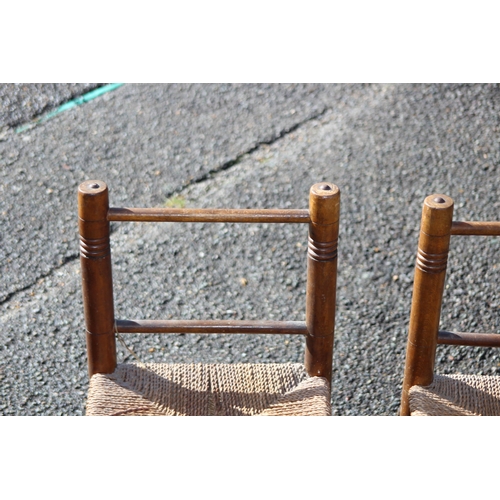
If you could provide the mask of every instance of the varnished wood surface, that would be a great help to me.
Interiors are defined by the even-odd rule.
[[[82,286],[86,332],[89,376],[95,373],[112,373],[116,366],[116,351],[114,327],[114,314],[113,291],[110,246],[109,238],[110,234],[109,223],[107,219],[107,212],[109,207],[108,194],[108,189],[105,183],[101,181],[86,181],[79,186],[78,195],[78,204],[80,243],[80,254]]]
[[[295,321],[256,321],[234,320],[117,320],[116,323],[118,333],[182,333],[235,334],[294,334],[307,335],[307,330],[305,322]]]
[[[166,208],[110,208],[108,212],[108,221],[115,221],[160,222],[183,222],[214,223],[230,222],[237,223],[310,223],[309,211],[306,209],[299,209],[295,210],[287,209],[188,209]]]
[[[451,229],[451,235],[465,235],[488,236],[500,236],[500,222],[494,221],[487,222],[479,221],[453,221]]]
[[[410,413],[408,391],[414,385],[429,385],[433,379],[435,357],[442,301],[448,257],[454,203],[452,199],[444,195],[435,194],[428,197],[424,200],[414,278],[413,292],[410,318],[401,404],[400,415],[407,417]]]
[[[492,333],[469,333],[459,332],[439,331],[438,336],[438,344],[470,346],[493,347],[500,347],[500,335]]]
[[[310,188],[309,207],[311,221],[309,225],[307,277],[306,318],[307,332],[304,365],[309,375],[325,377],[331,384],[334,340],[336,295],[337,267],[337,250],[339,229],[340,207],[340,190],[332,183],[317,183]]]

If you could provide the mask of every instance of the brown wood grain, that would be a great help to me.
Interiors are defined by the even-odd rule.
[[[196,333],[235,334],[290,334],[307,335],[307,328],[305,322],[297,321],[261,321],[257,320],[253,321],[243,320],[116,320],[117,330],[120,333]]]
[[[438,344],[451,345],[473,346],[490,347],[500,347],[500,334],[490,333],[470,333],[460,332],[438,331]]]
[[[488,236],[500,236],[500,222],[494,221],[453,221],[451,229],[451,235],[465,235]]]
[[[187,208],[183,209],[171,208],[113,208],[108,209],[108,221],[166,222],[187,222],[220,223],[224,222],[245,223],[309,223],[310,219],[308,209],[295,210],[283,209],[191,209]]]
[[[416,264],[415,268],[412,303],[411,308],[402,396],[400,414],[406,416],[410,414],[408,392],[413,385],[427,385],[432,382],[440,316],[450,241],[450,232],[452,221],[454,202],[449,196],[435,194],[427,197],[424,202],[423,206]]]
[[[114,325],[114,315],[113,292],[109,232],[109,223],[107,219],[107,214],[109,206],[108,195],[108,189],[105,183],[101,181],[86,181],[79,186],[78,195],[78,205],[80,244],[80,255],[83,299],[86,330],[89,375],[96,373],[112,373],[116,366],[116,351]]]
[[[325,377],[331,385],[332,373],[333,351],[335,320],[337,265],[337,249],[339,228],[340,206],[340,191],[337,186],[330,183],[320,183],[312,186],[310,190],[309,207],[310,216],[307,273],[306,319],[308,333],[306,340],[306,349],[304,361],[305,367],[309,375]]]

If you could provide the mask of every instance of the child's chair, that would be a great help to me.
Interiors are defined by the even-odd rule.
[[[267,210],[147,208],[109,208],[108,189],[103,181],[86,181],[79,186],[78,201],[82,279],[90,383],[86,411],[87,415],[331,415],[330,390],[332,372],[340,199],[339,189],[329,182],[311,186],[309,210]],[[114,312],[109,221],[176,222],[307,223],[309,227],[306,321],[196,321],[115,319]],[[117,364],[115,340],[117,333],[155,333],[159,334],[180,333],[298,334],[306,337],[304,363],[244,364],[177,364],[161,363]]]
[[[427,197],[424,201],[413,289],[413,294],[400,415],[500,415],[500,377],[494,376],[457,374],[444,376],[434,374],[434,366],[437,344],[445,344],[471,346],[500,347],[500,334],[455,333],[444,331],[439,331],[440,315],[451,235],[467,235],[500,236],[500,222],[462,222],[452,221],[454,202],[449,196],[437,194]]]

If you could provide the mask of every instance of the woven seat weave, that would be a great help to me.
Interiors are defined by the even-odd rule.
[[[90,381],[86,411],[86,415],[173,415],[180,416],[213,415],[242,416],[249,415],[284,416],[288,415],[319,416],[331,415],[330,390],[326,379],[319,377],[309,377],[302,364],[171,364],[150,363],[146,364],[119,364],[113,374],[94,374]]]
[[[410,411],[412,416],[500,416],[500,376],[464,375],[458,374],[444,376],[435,375],[433,382],[428,386],[414,386],[409,390]]]

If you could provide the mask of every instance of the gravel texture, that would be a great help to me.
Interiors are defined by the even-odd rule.
[[[309,186],[323,180],[336,183],[342,191],[336,338],[332,399],[334,415],[395,415],[399,404],[421,204],[426,195],[441,192],[455,198],[455,219],[499,219],[498,187],[500,87],[491,85],[128,85],[23,134],[9,133],[0,144],[2,271],[0,318],[0,412],[6,415],[81,415],[84,411],[87,377],[76,231],[76,188],[83,179],[96,178],[108,182],[112,205],[161,206],[168,200],[191,207],[307,207]],[[113,226],[113,256],[117,318],[282,319],[304,319],[307,233],[301,225],[159,224],[121,223]],[[499,238],[455,237],[453,243],[441,326],[456,331],[499,331],[497,282],[500,269]],[[302,361],[303,340],[271,336],[129,335],[125,340],[143,361]],[[438,372],[500,373],[500,362],[494,349],[439,347],[436,364]],[[119,359],[133,360],[131,355],[119,345]]]

